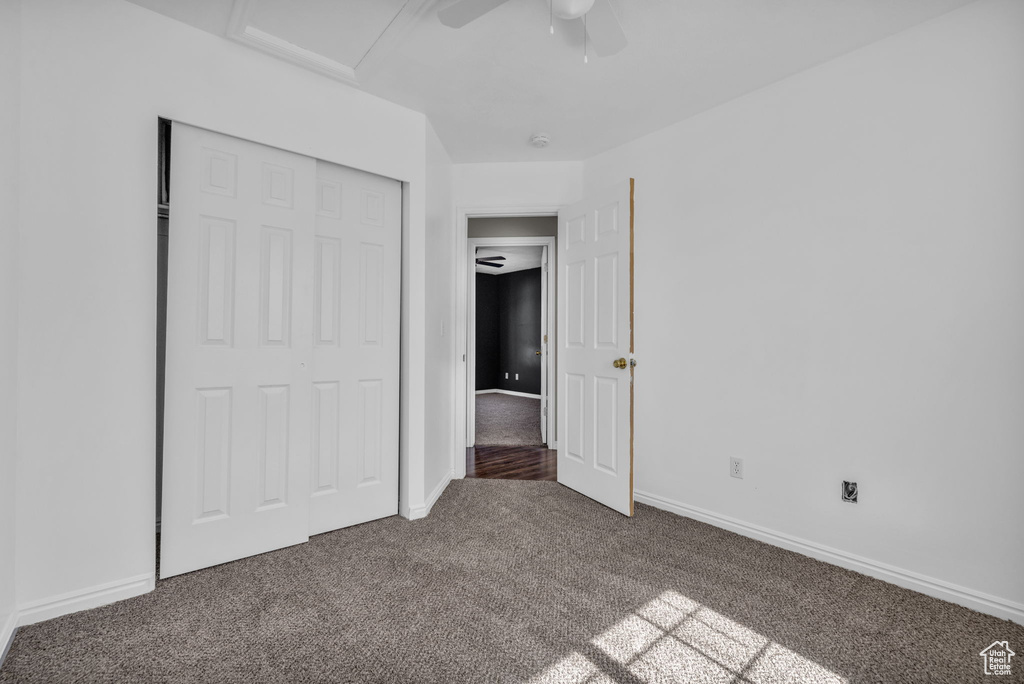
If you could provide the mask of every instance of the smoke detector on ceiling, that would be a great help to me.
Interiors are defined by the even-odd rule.
[[[530,142],[534,147],[538,148],[542,148],[546,147],[550,143],[550,139],[548,135],[544,134],[535,134],[530,138]]]

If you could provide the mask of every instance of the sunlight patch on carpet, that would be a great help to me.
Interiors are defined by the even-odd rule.
[[[813,682],[823,684],[847,684],[848,680],[812,661],[713,610],[674,591],[666,591],[591,640],[590,644],[614,663],[614,669],[580,652],[573,652],[529,681],[533,684],[564,682],[575,684],[598,684],[602,682],[627,680],[645,684],[668,682],[731,683],[768,684],[776,682]]]

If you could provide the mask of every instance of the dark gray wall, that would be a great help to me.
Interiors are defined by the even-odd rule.
[[[544,216],[542,217],[481,217],[468,219],[468,237],[473,238],[557,236],[557,216]]]
[[[476,368],[475,389],[499,389],[498,383],[500,362],[500,332],[498,286],[501,277],[482,274],[476,274]]]
[[[541,349],[541,285],[542,269],[537,268],[500,275],[477,274],[476,339],[476,389],[502,389],[537,394],[541,392],[541,357],[535,353]]]

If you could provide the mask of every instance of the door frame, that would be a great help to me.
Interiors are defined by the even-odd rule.
[[[467,245],[467,308],[466,407],[465,413],[466,427],[466,445],[475,445],[476,345],[476,279],[468,276],[476,273],[475,247],[534,246],[547,248],[547,270],[542,273],[542,291],[541,312],[543,327],[547,332],[549,342],[542,347],[542,379],[541,392],[542,406],[549,408],[544,419],[544,432],[550,443],[554,434],[552,427],[556,413],[550,409],[552,396],[556,393],[552,390],[553,369],[552,364],[553,318],[552,314],[555,310],[553,275],[557,272],[552,267],[556,244],[556,236],[539,236],[535,237],[521,237],[467,238]],[[549,448],[555,448],[549,443]]]
[[[468,298],[469,282],[469,269],[459,266],[456,271],[454,354],[453,365],[456,370],[456,378],[453,384],[454,448],[452,455],[452,470],[454,478],[459,479],[466,477],[466,451],[468,443],[468,358],[469,302]],[[556,217],[562,205],[534,205],[516,206],[500,205],[496,206],[465,206],[456,208],[457,219],[456,230],[456,264],[467,264],[469,253],[468,222],[469,218],[526,217]],[[557,422],[548,423],[548,448],[557,449]],[[556,250],[549,250],[549,275],[556,270]],[[555,326],[549,326],[549,349],[553,349],[557,330],[557,320]],[[553,387],[549,394],[549,422],[556,412],[551,410],[552,400],[558,401]],[[549,287],[549,299],[554,288]],[[504,238],[506,245],[511,238]],[[544,238],[529,238],[535,240]]]

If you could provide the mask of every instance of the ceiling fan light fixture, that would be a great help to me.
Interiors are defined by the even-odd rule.
[[[560,18],[567,20],[577,19],[583,16],[590,11],[594,4],[595,0],[551,0],[551,11]]]
[[[550,142],[550,137],[546,134],[534,134],[530,139],[530,143],[536,148],[545,148]]]

